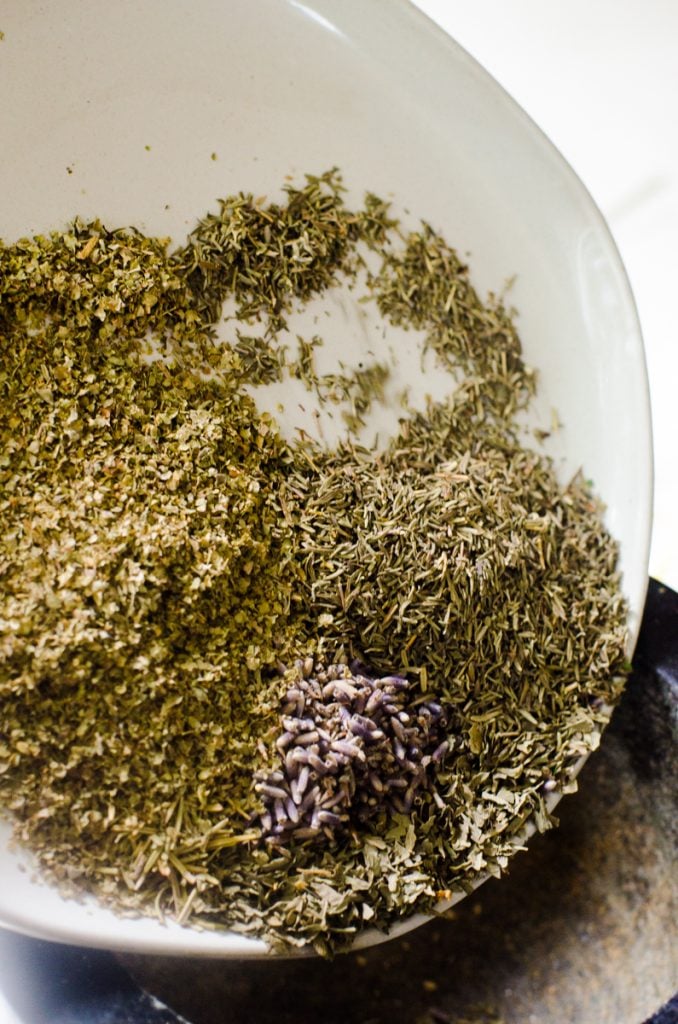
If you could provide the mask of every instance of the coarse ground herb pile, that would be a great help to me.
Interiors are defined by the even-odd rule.
[[[90,892],[122,913],[148,913],[264,937],[276,946],[310,945],[324,955],[346,946],[367,925],[386,929],[399,918],[502,871],[524,840],[525,823],[548,828],[547,794],[572,787],[572,769],[595,745],[623,683],[626,611],[615,568],[617,553],[589,487],[579,476],[563,488],[546,456],[525,446],[515,419],[535,391],[512,318],[499,298],[480,299],[455,251],[429,225],[405,234],[383,201],[368,193],[360,211],[349,211],[335,171],[286,188],[281,204],[234,195],[199,223],[181,250],[137,232],[77,221],[65,232],[0,246],[0,797],[20,841],[33,851],[46,875],[70,893]],[[397,433],[378,448],[358,438],[372,407],[384,401],[389,366],[379,362],[318,376],[313,357],[323,338],[299,339],[292,359],[286,320],[302,303],[344,282],[391,324],[416,328],[450,382],[449,399],[404,412]],[[334,447],[303,436],[289,442],[250,396],[257,384],[300,379],[317,402],[340,406],[348,431]],[[216,340],[216,327],[226,300],[236,303],[227,344]]]

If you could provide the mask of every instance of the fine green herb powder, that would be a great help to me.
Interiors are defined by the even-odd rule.
[[[503,869],[523,843],[525,822],[548,828],[547,793],[573,788],[572,768],[596,743],[623,684],[626,610],[615,569],[617,553],[589,487],[578,476],[563,488],[546,456],[523,446],[515,417],[535,391],[511,316],[497,297],[481,301],[455,251],[428,225],[404,235],[384,202],[368,192],[361,211],[346,209],[340,177],[333,171],[286,190],[284,205],[234,195],[200,222],[182,249],[171,252],[169,241],[77,221],[65,232],[0,246],[0,801],[46,876],[74,895],[90,892],[120,912],[165,915],[203,927],[232,928],[284,946],[310,944],[323,955],[346,946],[367,925],[381,928]],[[371,408],[384,402],[390,367],[379,362],[329,375],[315,370],[323,333],[290,346],[285,320],[301,304],[333,285],[359,282],[386,322],[424,331],[422,346],[450,376],[450,398],[419,412],[404,410],[398,432],[377,450],[357,440]],[[282,437],[272,416],[258,410],[252,388],[288,377],[302,382],[316,401],[340,407],[348,435],[334,447]],[[238,308],[230,345],[216,342],[215,325],[229,296]],[[356,776],[365,802],[362,817],[343,813]]]

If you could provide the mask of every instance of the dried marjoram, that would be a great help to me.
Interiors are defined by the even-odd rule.
[[[525,822],[548,828],[547,793],[573,788],[572,771],[581,755],[594,748],[623,682],[626,612],[616,573],[616,551],[588,486],[578,476],[563,488],[546,456],[524,448],[514,416],[535,390],[511,316],[499,299],[480,300],[457,253],[428,225],[403,234],[387,203],[368,193],[360,211],[346,208],[340,176],[334,170],[287,189],[284,204],[235,195],[200,221],[183,248],[170,253],[167,241],[76,221],[68,231],[0,247],[0,797],[19,838],[35,854],[44,873],[68,892],[91,892],[113,908],[263,936],[275,945],[311,945],[322,954],[347,946],[366,925],[386,929],[397,919],[501,871],[523,843]],[[377,361],[320,375],[314,362],[323,335],[291,342],[284,322],[301,304],[340,282],[362,288],[386,322],[417,329],[450,380],[450,398],[404,416],[395,435],[377,448],[357,443],[371,408],[384,401],[390,367]],[[340,407],[348,433],[332,448],[302,436],[290,443],[250,396],[258,385],[300,380],[317,402]],[[214,340],[223,303],[230,296],[238,307],[227,345]]]

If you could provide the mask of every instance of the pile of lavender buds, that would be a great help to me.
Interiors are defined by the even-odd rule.
[[[410,683],[403,677],[390,675],[375,679],[361,672],[360,666],[343,664],[315,665],[312,658],[295,663],[292,682],[286,691],[280,717],[282,731],[276,741],[280,768],[256,774],[255,788],[265,808],[256,821],[267,841],[280,845],[292,839],[330,839],[339,831],[364,822],[382,812],[409,813],[418,794],[430,787],[432,771],[452,748],[452,740],[445,734],[449,719],[439,703],[422,701],[411,706]]]

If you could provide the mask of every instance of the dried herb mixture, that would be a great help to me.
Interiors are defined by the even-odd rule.
[[[153,913],[201,926],[233,928],[283,946],[310,944],[322,954],[346,947],[366,925],[387,929],[394,921],[501,871],[524,841],[525,822],[548,828],[547,793],[570,788],[577,759],[594,747],[624,680],[625,611],[615,567],[617,554],[589,486],[579,477],[562,487],[547,457],[524,446],[515,418],[535,391],[512,317],[498,298],[480,299],[458,254],[428,224],[406,234],[383,201],[369,193],[358,212],[347,208],[339,175],[334,171],[287,188],[282,204],[233,195],[199,223],[181,250],[137,232],[76,221],[66,230],[0,247],[0,797],[19,840],[35,853],[45,875],[71,893],[90,892],[123,913]],[[313,358],[323,333],[290,347],[287,318],[300,304],[342,282],[362,291],[386,322],[422,331],[422,346],[450,376],[450,398],[404,413],[397,433],[377,448],[357,437],[372,406],[384,401],[389,366],[378,363],[319,376]],[[342,404],[347,433],[337,445],[283,437],[274,418],[258,408],[251,389],[290,377],[302,381],[316,401]],[[216,339],[225,300],[236,300],[228,344]]]

